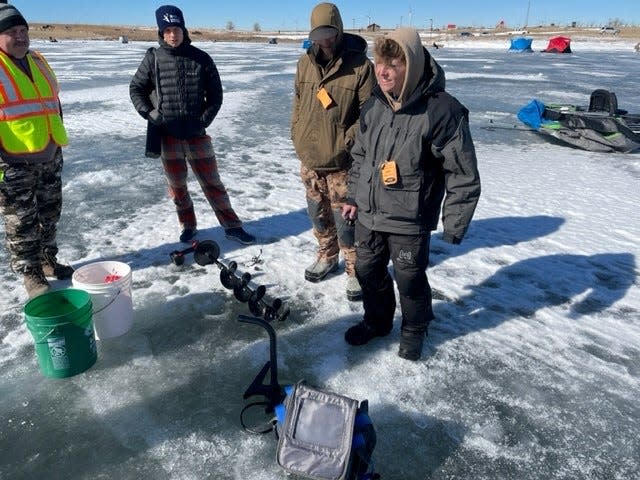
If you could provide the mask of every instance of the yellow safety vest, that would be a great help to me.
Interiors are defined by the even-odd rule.
[[[33,80],[17,65],[4,52],[0,51],[0,140],[5,151],[12,154],[35,153],[43,151],[51,141],[61,146],[69,143],[61,117],[58,96],[59,88],[55,75],[44,58],[37,52],[30,52],[26,55]]]

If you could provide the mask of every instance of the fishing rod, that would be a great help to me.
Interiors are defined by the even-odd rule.
[[[525,125],[512,124],[505,122],[496,122],[490,118],[489,125],[484,126],[480,127],[485,130],[491,131],[500,130],[511,130],[526,131],[535,132],[535,130],[529,127],[523,126]]]

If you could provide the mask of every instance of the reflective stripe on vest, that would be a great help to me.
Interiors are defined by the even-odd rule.
[[[3,95],[3,103],[7,103],[14,102],[18,100],[18,96],[15,85],[12,78],[8,74],[5,68],[0,68],[0,85],[2,85]]]
[[[58,85],[55,76],[44,58],[38,52],[29,52],[26,56],[33,80],[1,50],[0,53],[0,140],[4,149],[13,154],[42,152],[50,142],[60,145],[66,145],[68,140],[59,110]]]

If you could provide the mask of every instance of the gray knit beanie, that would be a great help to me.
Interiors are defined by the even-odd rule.
[[[0,4],[0,33],[5,31],[12,27],[19,25],[25,25],[28,29],[28,23],[22,15],[14,6],[6,4]]]

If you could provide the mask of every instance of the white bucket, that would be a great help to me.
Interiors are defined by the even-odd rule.
[[[103,261],[89,264],[77,269],[72,276],[73,287],[87,291],[91,296],[93,307],[93,322],[97,339],[105,339],[119,336],[127,332],[133,324],[133,310],[131,286],[132,273],[130,267],[124,263],[113,261]]]

